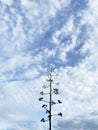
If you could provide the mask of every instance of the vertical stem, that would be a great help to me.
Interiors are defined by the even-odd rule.
[[[51,84],[52,80],[51,73],[50,74],[50,80],[49,78],[50,82],[50,96],[49,109],[50,113],[49,118],[49,130],[51,130],[51,102],[52,98],[51,89],[52,91]]]

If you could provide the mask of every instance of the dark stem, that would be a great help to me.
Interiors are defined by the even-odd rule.
[[[52,96],[51,92],[52,88],[51,87],[52,77],[50,73],[50,80],[49,78],[50,82],[50,96],[49,109],[50,112],[49,117],[49,130],[51,130],[51,106]]]

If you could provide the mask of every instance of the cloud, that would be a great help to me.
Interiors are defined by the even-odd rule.
[[[33,128],[33,126],[35,130],[35,125],[37,125],[36,122],[37,124],[36,120],[38,120],[38,117],[36,117],[36,114],[39,113],[39,109],[38,106],[39,102],[36,96],[38,93],[38,88],[36,87],[36,83],[38,86],[38,80],[34,80],[30,82],[20,81],[6,82],[2,84],[1,83],[2,89],[0,91],[2,95],[1,94],[0,100],[1,102],[0,107],[0,111],[1,115],[0,120],[4,120],[5,127],[7,123],[5,122],[8,122],[9,126],[7,126],[8,128],[19,129],[19,130],[25,128],[28,130],[29,129]],[[39,81],[39,88],[42,83],[41,83],[42,81]],[[5,128],[3,127],[0,122],[1,129]],[[35,123],[32,122],[35,121]],[[35,87],[35,92],[34,90]],[[42,78],[40,79],[42,80]],[[3,110],[3,114],[2,112]]]
[[[84,130],[93,130],[91,129],[96,130],[97,130],[98,126],[98,122],[97,124],[98,119],[75,119],[71,120],[66,120],[58,123],[57,126],[53,127],[57,130],[65,130],[63,129],[72,130],[79,130],[83,129]]]
[[[69,0],[60,0],[52,1],[54,0],[45,1],[47,0],[39,1],[34,0],[16,1],[6,0],[0,2],[1,9],[0,14],[0,103],[0,111],[1,115],[0,120],[0,125],[1,129],[5,128],[4,125],[10,129],[15,129],[15,128],[19,130],[24,129],[28,130],[32,128],[32,120],[36,121],[39,129],[40,123],[39,123],[42,111],[40,109],[38,100],[41,87],[45,81],[45,76],[47,67],[52,63],[56,68],[56,72],[60,75],[55,80],[60,82],[60,87],[59,85],[60,93],[59,97],[63,102],[62,107],[60,106],[61,112],[62,110],[64,123],[62,122],[59,124],[62,125],[59,130],[63,129],[62,126],[67,127],[66,121],[66,118],[74,117],[78,115],[84,115],[89,113],[98,109],[98,101],[97,96],[98,82],[97,78],[98,72],[98,56],[97,52],[98,48],[97,41],[97,9],[97,1],[92,2],[91,0],[87,2],[86,0],[83,1],[79,0],[80,1],[75,0],[74,2]],[[92,120],[92,124],[90,119],[79,119],[78,125],[82,128],[89,128],[87,124],[91,124],[91,128],[98,125]],[[69,120],[67,122],[74,127],[78,127],[73,120]],[[58,112],[59,108],[52,111]],[[68,126],[68,128],[72,128]]]
[[[1,0],[2,3],[10,6],[13,4],[13,0]]]

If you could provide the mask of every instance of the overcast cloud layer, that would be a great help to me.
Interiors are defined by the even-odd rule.
[[[47,69],[51,63],[56,69],[56,73],[60,74],[56,79],[57,82],[59,80],[60,84],[59,88],[60,92],[59,96],[63,103],[62,106],[55,108],[55,112],[61,109],[63,116],[62,118],[54,118],[52,126],[54,130],[81,130],[79,129],[88,130],[97,130],[98,126],[98,71],[98,5],[98,0],[16,0],[0,0],[0,130],[46,130],[49,125],[41,124],[40,119],[45,115],[38,100],[39,96],[39,93],[46,78],[45,75]]]

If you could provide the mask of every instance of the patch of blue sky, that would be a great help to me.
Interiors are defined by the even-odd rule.
[[[45,67],[49,67],[51,63],[53,65],[58,69],[62,66],[63,67],[67,66],[66,65],[66,61],[65,63],[63,62],[61,62],[63,61],[59,59],[55,57],[56,58],[49,58],[47,62],[47,66]]]
[[[80,29],[80,33],[78,35],[77,39],[76,43],[77,41],[77,46],[74,48],[77,50],[81,49],[82,47],[86,42],[89,37],[88,34],[88,26],[89,25],[85,24],[81,26]]]
[[[61,29],[64,24],[66,24],[66,20],[67,22],[69,15],[70,17],[70,13],[68,9],[67,8],[63,8],[65,9],[62,9],[55,14],[57,15],[49,20],[49,23],[51,26],[50,30],[52,34],[54,32],[57,30]]]
[[[38,37],[35,41],[35,49],[37,46],[40,50],[41,47],[42,49],[45,48],[52,49],[55,45],[51,43],[50,38],[51,40],[52,35],[50,30],[48,30],[48,31],[43,34],[43,35]]]
[[[67,53],[67,58],[68,60],[67,65],[70,66],[74,66],[81,62],[84,58],[85,60],[85,56],[86,57],[88,53],[85,52],[84,54],[81,54],[81,51],[80,51],[83,46],[88,38],[86,27],[87,26],[82,26],[80,30],[81,30],[77,38],[77,42],[76,40],[77,43],[74,49],[74,50],[71,51]]]
[[[87,56],[88,53],[85,52],[84,54],[81,54],[81,49],[85,43],[88,38],[87,29],[87,25],[84,25],[80,27],[80,32],[77,37],[76,44],[75,48],[73,50],[69,52],[67,52],[67,58],[68,60],[67,65],[70,66],[75,66],[76,65]]]
[[[82,17],[81,16],[77,16],[77,14],[74,18],[74,26],[77,27],[78,27],[81,21]]]
[[[82,56],[79,52],[78,50],[73,50],[75,51],[71,51],[67,53],[67,59],[66,66],[70,66],[74,67],[75,66],[82,61],[85,57],[86,56]]]
[[[12,6],[14,8],[19,12],[21,13],[21,0],[14,0]]]
[[[88,0],[73,0],[75,1],[71,0],[69,8],[71,13],[75,16],[81,11],[87,8],[88,6]]]

